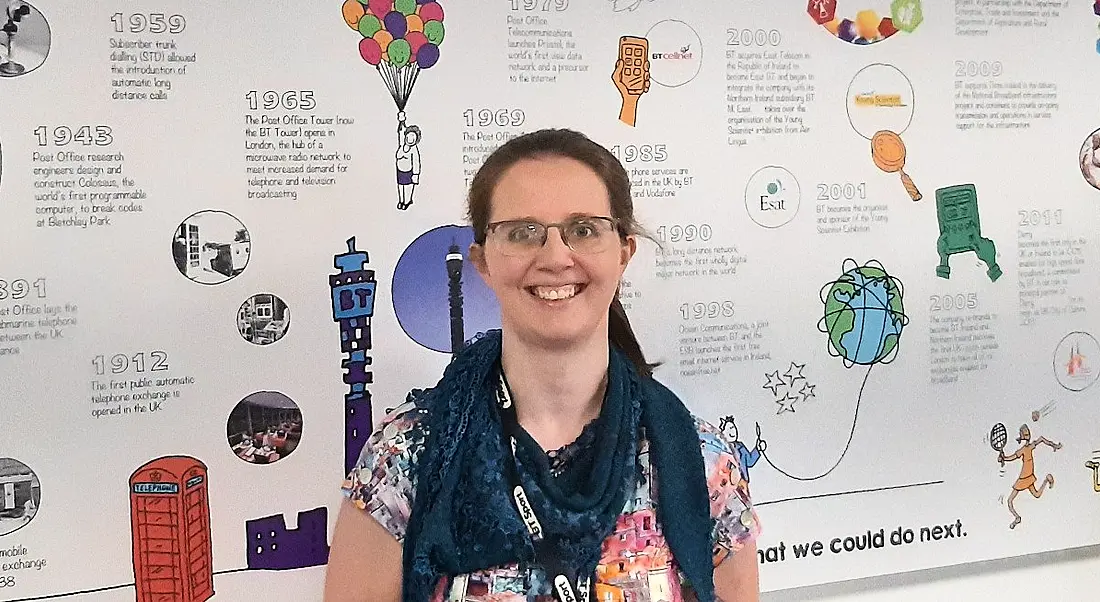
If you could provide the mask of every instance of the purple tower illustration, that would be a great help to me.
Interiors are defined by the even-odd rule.
[[[371,397],[367,385],[373,382],[373,373],[368,369],[373,359],[367,354],[372,348],[371,327],[377,283],[374,270],[367,269],[368,253],[355,250],[355,237],[347,239],[348,252],[334,256],[334,265],[341,270],[339,274],[330,274],[329,281],[332,297],[333,320],[340,324],[341,350],[348,355],[342,360],[342,366],[345,370],[343,382],[349,385],[350,390],[345,395],[345,457],[344,475],[351,471],[365,442],[373,428]]]
[[[462,282],[463,257],[457,244],[452,242],[446,256],[446,268],[448,276],[448,291],[450,326],[452,356],[460,352],[464,346],[464,340]]]
[[[298,513],[298,527],[293,530],[287,529],[284,517],[280,514],[246,521],[247,547],[247,564],[249,569],[272,570],[287,570],[327,564],[329,551],[327,539],[327,507],[321,507]]]

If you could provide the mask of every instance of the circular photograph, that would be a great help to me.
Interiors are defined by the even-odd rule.
[[[244,398],[234,407],[227,421],[227,435],[229,444],[236,457],[253,464],[272,464],[290,455],[298,447],[302,434],[302,415],[296,403],[284,394],[272,391],[259,391]]]
[[[35,70],[44,63],[50,50],[51,32],[45,18],[39,10],[29,3],[19,0],[9,0],[0,3],[0,7],[6,5],[0,16],[0,33],[0,77],[15,77]]]
[[[750,218],[759,225],[768,228],[777,228],[791,221],[797,213],[800,205],[800,187],[792,172],[780,166],[765,166],[751,176],[745,190],[745,205]]]
[[[912,83],[902,72],[892,65],[881,63],[875,63],[866,66],[856,73],[849,85],[846,98],[847,112],[850,123],[858,134],[868,140],[872,140],[876,133],[887,131],[900,135],[906,130],[912,119],[914,111],[914,93]]]
[[[420,345],[442,353],[456,352],[485,331],[500,328],[499,306],[495,297],[467,257],[469,247],[473,240],[473,230],[467,226],[448,225],[435,228],[421,235],[406,248],[395,267],[392,288],[392,299],[399,324],[409,337]]]
[[[665,87],[675,87],[683,85],[694,79],[701,69],[702,45],[699,36],[693,28],[683,21],[670,19],[656,23],[645,34],[650,54],[650,76],[652,81]]]
[[[237,323],[238,331],[245,340],[256,345],[268,345],[280,340],[286,333],[290,325],[290,311],[286,304],[276,295],[264,293],[254,295],[245,301],[238,310]]]
[[[864,46],[878,43],[890,38],[899,32],[912,33],[923,21],[922,0],[861,0],[857,3],[851,0],[810,0],[806,10],[812,19],[839,40],[855,45]]]
[[[1079,165],[1082,175],[1087,182],[1095,188],[1100,189],[1100,128],[1090,134],[1083,142],[1079,154]]]
[[[1060,341],[1055,350],[1053,360],[1053,367],[1056,378],[1063,388],[1079,393],[1094,384],[1100,374],[1100,344],[1090,333],[1079,331],[1069,333]]]
[[[194,282],[211,285],[223,283],[235,277],[245,270],[250,257],[250,234],[243,224],[236,218],[228,213],[216,210],[206,210],[195,213],[184,220],[175,231],[172,241],[172,253],[175,264],[179,272]]]
[[[0,537],[18,530],[29,523],[36,516],[41,500],[41,492],[39,478],[28,466],[17,460],[9,458],[0,458]]]

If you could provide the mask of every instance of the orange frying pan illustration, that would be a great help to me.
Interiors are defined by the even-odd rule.
[[[903,184],[913,201],[918,201],[923,197],[911,179],[904,171],[906,151],[905,146],[899,135],[893,131],[882,130],[875,133],[872,139],[872,158],[876,165],[882,170],[888,173],[896,172],[900,173]]]

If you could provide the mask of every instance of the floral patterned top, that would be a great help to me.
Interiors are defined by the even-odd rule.
[[[593,602],[682,602],[689,598],[690,586],[676,565],[657,519],[656,508],[658,480],[649,462],[648,442],[642,437],[638,447],[639,477],[634,495],[628,499],[613,533],[605,540],[592,594]],[[389,414],[365,444],[356,465],[343,484],[344,494],[378,521],[400,542],[404,537],[416,488],[413,469],[427,438],[421,419],[424,411],[407,402]],[[712,543],[715,566],[760,534],[761,526],[751,502],[748,485],[740,476],[738,455],[730,441],[714,426],[696,417],[696,424],[706,469],[713,520]],[[536,565],[511,564],[441,580],[430,602],[553,602],[552,586],[543,570]],[[591,429],[586,428],[575,443],[550,453],[555,462],[567,462],[591,443]]]

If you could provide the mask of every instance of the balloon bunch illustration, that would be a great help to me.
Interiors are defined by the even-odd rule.
[[[346,24],[360,33],[359,52],[363,60],[376,67],[395,103],[398,113],[397,137],[398,147],[395,154],[399,209],[405,210],[413,203],[413,192],[420,176],[420,154],[418,146],[422,133],[418,126],[406,124],[405,108],[421,70],[433,67],[440,59],[440,46],[445,36],[443,7],[437,2],[420,0],[345,0],[342,6],[342,14]]]

